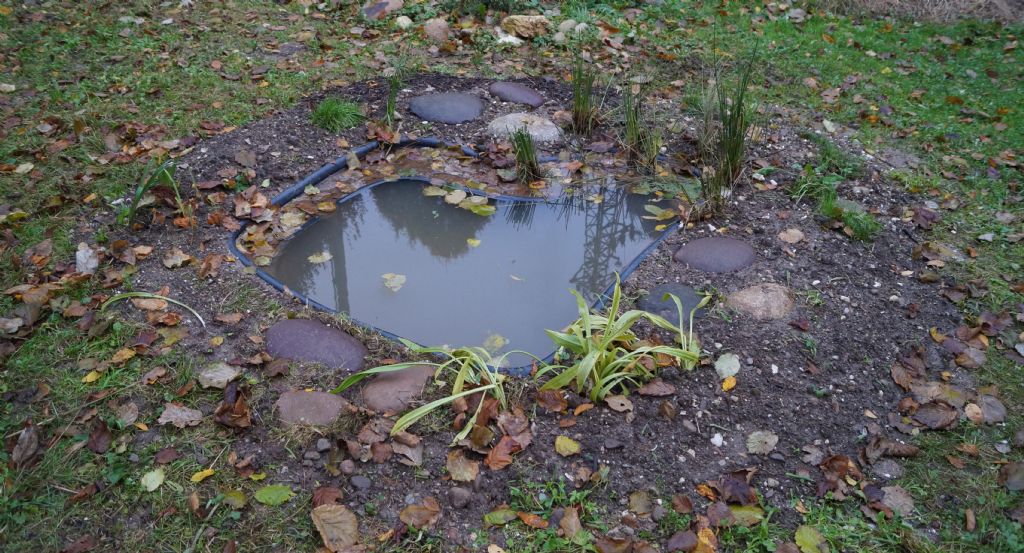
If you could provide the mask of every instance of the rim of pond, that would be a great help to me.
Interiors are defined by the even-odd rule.
[[[289,289],[276,278],[254,264],[252,260],[237,247],[237,240],[252,222],[247,222],[229,236],[228,250],[239,259],[244,266],[254,268],[256,275],[280,292],[286,292],[300,300],[303,304],[324,312],[341,313],[309,298],[304,294]],[[271,200],[270,205],[283,206],[303,193],[307,186],[315,185],[348,166],[348,153],[325,165],[284,190]],[[436,138],[429,137],[402,140],[392,146],[397,148],[412,147],[459,148],[467,155],[478,157],[478,153],[468,146],[448,143]],[[626,279],[653,250],[677,228],[674,224],[667,228],[623,268],[619,275],[622,280]],[[485,193],[476,189],[471,189],[456,183],[448,183],[445,185],[496,200],[519,202],[549,203],[548,198]],[[337,200],[337,204],[348,201],[367,190],[381,185],[398,181],[412,181],[430,185],[432,180],[419,176],[404,176],[376,181],[351,192]],[[357,326],[380,334],[398,343],[403,337],[345,314],[346,319]],[[491,367],[510,376],[528,376],[532,368],[532,364],[518,367]],[[383,145],[378,141],[372,141],[354,149],[350,152],[361,158]],[[591,310],[604,307],[605,300],[611,296],[615,283],[611,282],[590,306]],[[552,362],[556,349],[540,359],[545,362]],[[304,223],[297,233],[316,221],[319,217],[314,217]],[[427,346],[432,344],[419,344]]]

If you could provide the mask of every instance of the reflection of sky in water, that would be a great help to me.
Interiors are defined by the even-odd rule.
[[[445,203],[441,198],[423,196],[421,182],[399,181],[363,190],[280,247],[267,272],[298,293],[361,321],[424,345],[482,345],[494,333],[508,339],[508,349],[522,349],[542,357],[554,349],[543,330],[561,328],[576,318],[575,300],[567,290],[575,288],[592,301],[614,281],[614,272],[621,271],[656,238],[655,222],[642,219],[647,198],[604,189],[604,201],[598,205],[580,198],[554,203],[499,201],[495,215],[484,217]],[[384,286],[384,273],[406,274],[407,282],[396,293]],[[322,265],[309,263],[308,256],[327,251],[334,257]],[[472,248],[466,239],[480,240],[479,246]]]

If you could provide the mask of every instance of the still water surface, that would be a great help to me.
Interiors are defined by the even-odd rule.
[[[614,272],[621,272],[659,236],[655,221],[643,219],[645,205],[651,199],[616,189],[590,190],[583,196],[602,195],[600,203],[581,197],[564,198],[555,202],[491,200],[498,210],[491,216],[481,216],[444,202],[443,198],[423,196],[421,181],[399,180],[360,190],[341,203],[333,214],[319,218],[283,245],[266,271],[292,290],[356,320],[424,345],[487,345],[497,350],[524,350],[543,358],[555,349],[543,329],[560,329],[578,317],[575,301],[569,290],[578,289],[591,304],[614,282]],[[384,274],[403,275],[406,279],[396,291],[388,287]],[[328,251],[331,260],[313,264],[308,258]],[[526,359],[518,356],[508,359],[511,365],[526,364]]]

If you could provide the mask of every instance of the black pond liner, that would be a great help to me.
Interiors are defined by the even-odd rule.
[[[271,205],[282,206],[302,194],[307,186],[316,185],[331,175],[348,167],[348,154],[329,163],[287,188],[271,200]],[[390,147],[425,147],[459,149],[466,155],[478,157],[478,153],[467,146],[448,143],[436,138],[427,137],[414,139],[404,139]],[[621,271],[620,278],[625,279],[637,268],[643,259],[657,248],[674,230],[675,224],[665,230]],[[459,188],[477,195],[484,195],[490,199],[517,202],[529,202],[544,203],[550,200],[543,198],[485,193],[450,182],[448,187]],[[430,179],[412,176],[404,176],[374,182],[342,197],[336,203],[345,202],[366,189],[399,180],[420,182],[430,184]],[[230,251],[247,267],[254,267],[253,263],[237,246],[237,240],[252,222],[247,222],[231,235],[228,245]],[[346,319],[360,327],[380,334],[397,342],[401,337],[388,331],[350,317]],[[339,312],[290,289],[287,292],[300,299],[304,304],[325,312],[337,313]],[[260,278],[279,291],[285,292],[286,286],[277,279],[259,267],[255,267],[255,272]],[[527,376],[532,369],[532,365],[516,367],[497,367],[501,372],[514,376]],[[352,150],[360,159],[383,145],[378,141],[372,141]],[[616,283],[612,282],[592,305],[592,309],[602,308],[613,291]],[[313,217],[297,230],[296,234],[315,222],[317,217]],[[547,363],[553,360],[557,349],[541,359]],[[557,158],[547,158],[540,161],[555,161]]]

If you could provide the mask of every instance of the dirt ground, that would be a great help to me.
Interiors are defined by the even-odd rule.
[[[309,488],[322,485],[341,487],[348,505],[370,525],[383,529],[396,525],[401,508],[430,496],[441,498],[449,514],[441,519],[439,532],[453,544],[472,545],[471,533],[486,512],[509,500],[509,487],[524,479],[541,481],[609,467],[608,483],[591,497],[609,513],[620,512],[629,493],[646,488],[664,499],[678,492],[692,496],[701,511],[708,501],[692,494],[693,486],[738,469],[756,467],[753,483],[786,524],[798,520],[789,498],[814,493],[818,461],[835,453],[855,458],[866,439],[897,434],[886,419],[902,395],[889,376],[890,366],[910,347],[922,344],[929,328],[951,329],[961,324],[959,312],[937,294],[937,285],[918,282],[921,263],[912,259],[906,241],[922,241],[902,214],[911,200],[880,176],[886,167],[876,160],[844,191],[874,213],[885,226],[874,242],[859,243],[823,226],[807,204],[796,205],[782,190],[797,177],[792,169],[773,174],[779,188],[759,191],[746,183],[737,188],[724,218],[698,222],[666,239],[624,283],[632,299],[661,282],[679,282],[722,296],[760,282],[782,283],[796,293],[797,307],[788,318],[759,323],[720,305],[695,325],[709,360],[692,373],[670,367],[661,376],[677,390],[667,397],[632,396],[633,411],[619,414],[602,405],[581,416],[549,412],[521,395],[521,405],[532,417],[533,445],[517,456],[510,469],[482,471],[467,504],[457,509],[445,502],[456,485],[444,477],[445,458],[454,432],[443,425],[411,429],[423,439],[423,466],[411,468],[395,461],[360,463],[346,475],[302,459],[323,433],[291,434],[292,447],[284,447],[272,405],[282,391],[304,387],[331,388],[339,378],[316,367],[299,367],[283,377],[267,378],[254,366],[248,371],[256,381],[249,402],[258,424],[238,436],[235,449],[240,457],[253,456],[253,467],[274,466],[273,481]],[[235,155],[242,149],[256,152],[254,183],[269,179],[268,197],[364,140],[362,126],[336,137],[309,124],[307,113],[324,95],[318,95],[274,116],[202,142],[179,161],[196,182],[216,179],[225,167],[243,171]],[[223,309],[215,298],[231,299],[242,281],[284,304],[283,312],[252,314],[230,333],[215,355],[244,362],[262,350],[261,330],[285,313],[331,320],[293,304],[234,261],[225,263],[216,279],[200,279],[194,272],[166,271],[158,260],[174,246],[203,255],[227,253],[228,227],[203,224],[193,233],[166,233],[155,225],[132,238],[155,247],[155,254],[140,263],[135,282],[145,290],[168,287],[171,295],[199,308],[208,320]],[[688,241],[714,234],[735,237],[752,244],[759,259],[751,266],[736,273],[710,276],[672,261],[673,252]],[[801,166],[813,156],[814,149],[787,117],[778,114],[751,156],[779,168]],[[482,146],[486,121],[512,107],[490,102],[483,116],[470,125],[439,126],[420,133]],[[399,103],[404,106],[413,89],[482,91],[487,80],[425,75],[409,79]],[[742,364],[736,387],[725,393],[709,362],[725,351],[737,354]],[[384,96],[380,81],[368,81],[329,93],[365,102],[376,113]],[[403,356],[394,343],[350,327],[370,347],[370,364]],[[780,439],[775,451],[763,457],[747,453],[746,435],[759,429],[774,432]],[[555,453],[550,442],[561,433],[582,443],[583,455],[568,459]],[[331,434],[333,460],[346,458],[344,441],[358,430],[350,420]],[[551,113],[566,99],[566,87],[542,80],[534,83],[551,99],[542,110]],[[929,370],[948,369],[949,355],[926,343]],[[194,331],[185,341],[197,356],[209,353],[208,335]],[[629,534],[657,525],[652,519],[626,520],[617,530]],[[776,237],[786,228],[800,228],[806,238],[793,246]],[[367,476],[370,486],[354,487],[352,476]],[[569,411],[586,400],[569,393]],[[495,529],[489,539],[501,545],[501,532]],[[200,221],[217,208],[203,206]],[[140,435],[137,441],[157,438],[154,432]],[[357,391],[345,394],[357,403]],[[724,443],[712,444],[717,433]]]

